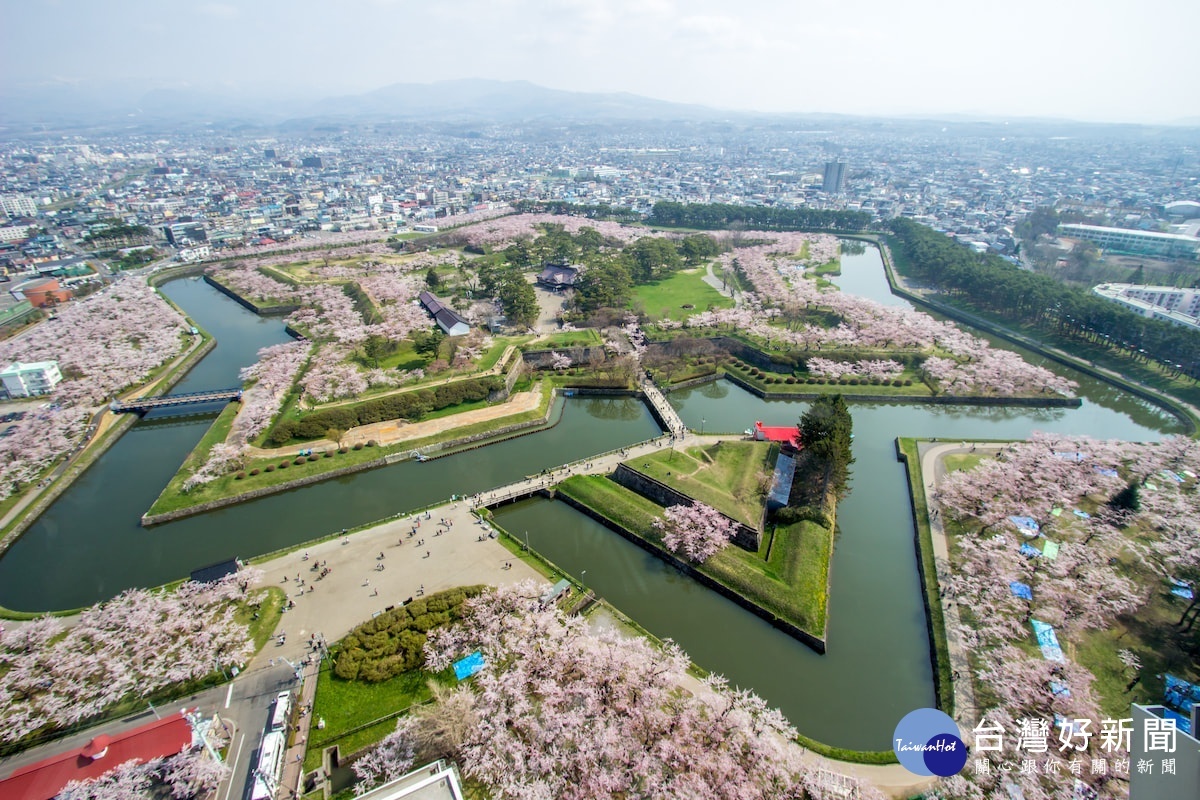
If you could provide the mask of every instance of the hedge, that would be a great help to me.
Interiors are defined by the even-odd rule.
[[[423,648],[428,630],[461,618],[463,601],[482,593],[485,587],[481,584],[448,590],[408,603],[362,623],[341,640],[334,650],[334,674],[341,679],[381,682],[422,665],[424,661]]]
[[[441,385],[436,388],[394,394],[357,404],[331,408],[308,414],[299,419],[282,419],[273,427],[268,442],[278,447],[294,439],[309,440],[323,438],[330,429],[348,430],[363,425],[397,419],[418,420],[427,413],[463,403],[483,400],[504,385],[498,376],[486,376]]]

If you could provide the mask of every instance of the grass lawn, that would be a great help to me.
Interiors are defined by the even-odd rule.
[[[792,376],[782,374],[754,376],[746,369],[741,368],[731,362],[723,369],[736,378],[765,392],[791,394],[829,394],[840,393],[844,394],[877,395],[885,397],[928,397],[932,395],[930,389],[911,370],[906,370],[900,375],[901,380],[912,380],[911,385],[895,386],[891,384],[850,383],[830,382],[808,384],[804,378],[796,378],[796,382],[791,384],[786,383],[787,378]]]
[[[834,276],[841,275],[841,269],[840,260],[835,259],[817,266],[810,268],[806,273],[817,276]]]
[[[773,444],[766,442],[742,442],[728,441],[702,447],[689,448],[682,452],[670,449],[630,462],[630,466],[754,528],[760,524],[764,503],[762,489],[773,468]]]
[[[423,355],[416,352],[413,340],[406,339],[399,341],[399,346],[397,350],[379,361],[379,368],[385,370],[410,370],[422,368],[430,361]]]
[[[945,628],[945,622],[937,577],[931,530],[929,524],[929,512],[923,487],[924,483],[916,439],[902,437],[898,442],[898,446],[906,461],[910,496],[913,504],[917,530],[923,587],[927,599],[928,623],[933,640],[938,676],[938,708],[953,716],[954,704],[951,666]]]
[[[1193,683],[1200,682],[1200,664],[1194,655],[1200,636],[1200,628],[1193,629],[1190,636],[1175,626],[1188,602],[1167,593],[1165,584],[1152,593],[1149,601],[1133,615],[1118,618],[1108,629],[1088,631],[1076,640],[1066,642],[1067,654],[1089,669],[1096,677],[1093,687],[1099,698],[1101,711],[1114,718],[1127,716],[1130,703],[1163,704],[1164,674],[1168,673]],[[1137,672],[1126,669],[1116,655],[1121,649],[1128,649],[1139,657],[1143,667]],[[1127,690],[1134,678],[1138,681]]]
[[[279,587],[271,586],[251,596],[259,601],[257,609],[251,603],[242,603],[237,607],[234,617],[236,621],[249,626],[256,652],[262,649],[269,640],[273,638],[274,632],[281,619],[286,593]]]
[[[774,615],[819,638],[825,635],[828,571],[833,539],[833,532],[810,522],[801,522],[794,525],[775,528],[758,553],[752,553],[732,544],[696,568],[700,571]],[[559,491],[594,510],[623,528],[662,549],[661,537],[652,523],[663,515],[661,506],[603,476],[575,476],[559,485]]]
[[[944,456],[942,460],[948,473],[958,471],[968,471],[973,469],[979,464],[990,456],[983,454],[949,454]]]
[[[229,403],[221,412],[205,434],[185,459],[181,466],[152,506],[149,513],[162,513],[158,508],[160,502],[166,497],[176,495],[187,497],[182,491],[182,486],[187,477],[205,463],[212,447],[226,439],[240,406],[238,403]]]
[[[410,670],[386,681],[376,683],[354,680],[343,680],[333,675],[331,666],[325,666],[319,674],[313,712],[313,720],[325,719],[325,728],[318,730],[315,724],[311,727],[304,767],[306,772],[320,767],[322,750],[335,744],[339,746],[342,756],[355,752],[380,740],[395,728],[396,720],[393,715],[414,705],[428,701],[432,695],[427,683],[432,679],[447,680],[421,669]],[[383,717],[389,717],[374,725],[364,726]]]
[[[703,281],[705,272],[699,268],[675,273],[669,277],[659,281],[634,287],[633,296],[633,305],[640,308],[652,319],[661,319],[665,317],[675,320],[682,320],[695,313],[706,311],[711,306],[718,308],[729,308],[733,306],[733,300],[724,296]]]
[[[604,340],[594,328],[586,328],[581,330],[569,331],[564,331],[539,337],[528,344],[530,349],[548,349],[558,347],[601,345]]]
[[[448,441],[496,430],[515,424],[544,419],[550,406],[553,387],[549,381],[542,381],[540,405],[534,410],[451,429],[427,437],[403,442],[387,447],[364,447],[360,450],[349,449],[347,453],[332,452],[327,459],[323,454],[314,461],[306,461],[300,465],[293,464],[295,457],[274,456],[249,461],[246,470],[259,469],[261,473],[236,480],[234,473],[229,473],[186,494],[179,489],[187,473],[182,470],[174,476],[147,513],[152,515],[165,513],[239,495],[254,490],[382,458],[393,453],[408,452]],[[453,407],[455,412],[464,410],[470,403]],[[270,472],[264,471],[267,464],[276,467]],[[197,450],[209,439],[207,433]],[[283,463],[289,464],[286,468],[278,468]]]

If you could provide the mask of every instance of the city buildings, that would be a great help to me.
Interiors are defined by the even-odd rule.
[[[1200,330],[1200,290],[1160,286],[1151,286],[1120,283],[1106,283],[1094,286],[1093,291],[1096,295],[1120,304],[1144,317],[1155,318]]]
[[[1062,237],[1084,239],[1114,253],[1169,258],[1200,259],[1200,239],[1192,236],[1112,227],[1078,224],[1060,224],[1057,230]]]

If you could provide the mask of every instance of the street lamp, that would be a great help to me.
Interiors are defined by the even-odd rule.
[[[701,424],[701,435],[704,435],[704,431],[706,423],[706,418],[702,417]]]

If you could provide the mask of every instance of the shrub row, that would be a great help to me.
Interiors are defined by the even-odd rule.
[[[485,587],[478,585],[449,590],[416,600],[365,622],[350,632],[334,649],[334,674],[341,679],[382,682],[424,663],[423,648],[428,630],[461,618],[463,601],[481,594]]]
[[[322,458],[330,458],[334,456],[334,451],[327,451],[299,457],[290,462],[290,464],[298,466],[319,461]],[[235,475],[235,480],[242,480],[248,476],[255,476],[261,473],[257,467],[248,471],[238,471]],[[272,472],[276,469],[286,469],[289,465],[288,461],[282,461],[277,465],[271,464],[266,466],[263,471]],[[378,444],[374,439],[366,443],[365,447],[374,447]],[[356,443],[353,448],[355,451],[363,449],[364,445],[360,443]],[[337,452],[343,455],[350,451],[346,448],[341,448]]]
[[[348,430],[357,426],[397,419],[418,420],[427,413],[463,403],[486,399],[490,393],[502,387],[502,380],[495,375],[443,384],[435,389],[427,389],[392,395],[354,405],[327,409],[306,415],[299,420],[283,419],[277,422],[269,437],[269,442],[277,447],[294,439],[309,440],[323,438],[330,429]]]

